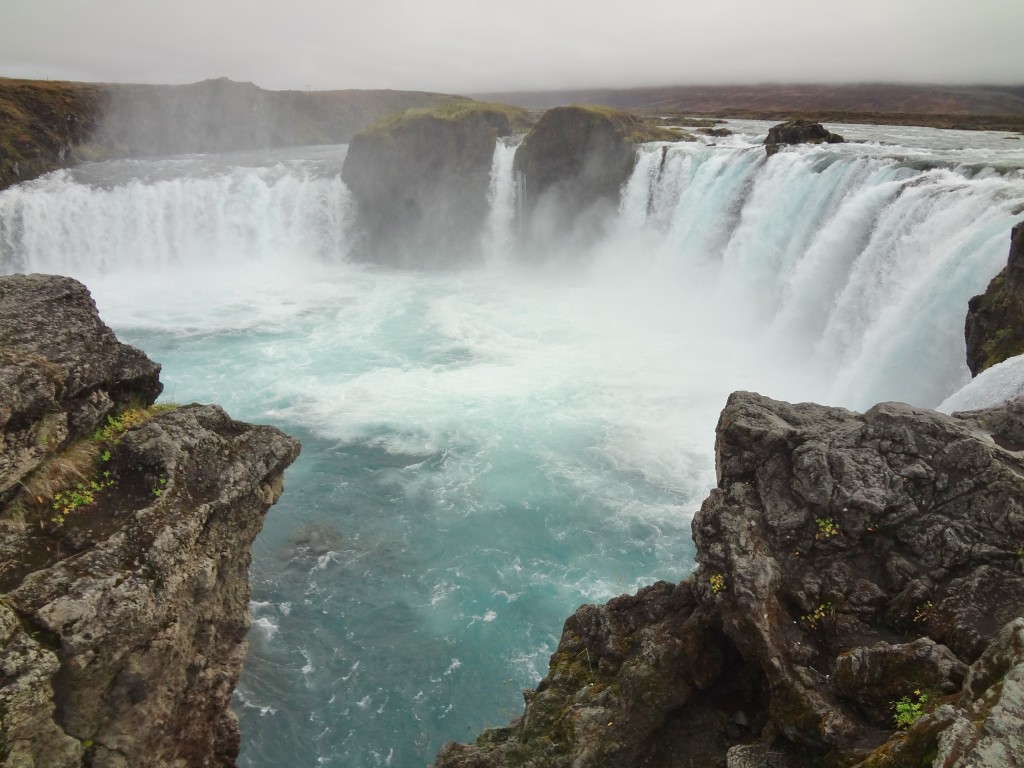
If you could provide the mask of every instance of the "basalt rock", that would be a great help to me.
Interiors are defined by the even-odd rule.
[[[768,156],[775,154],[782,145],[791,145],[807,143],[815,144],[826,143],[843,143],[844,139],[841,135],[830,132],[819,123],[801,119],[795,119],[773,126],[770,130],[764,143]]]
[[[37,275],[0,277],[0,428],[5,439],[0,457],[0,503],[8,500],[28,473],[34,471],[45,457],[66,449],[75,441],[93,433],[113,413],[135,403],[150,405],[163,390],[159,378],[160,366],[148,359],[140,350],[120,342],[98,316],[94,302],[84,286],[71,278]]]
[[[352,139],[341,174],[356,200],[363,237],[359,255],[370,260],[414,265],[433,262],[463,262],[479,254],[480,238],[488,213],[487,198],[496,139],[524,131],[529,124],[528,113],[518,108],[472,102],[458,102],[439,109],[411,110],[376,123]]]
[[[1024,707],[1020,686],[1024,597],[1021,544],[1024,539],[1024,447],[1017,441],[1024,426],[1024,403],[951,417],[901,404],[883,403],[862,414],[810,404],[791,405],[748,393],[735,393],[720,416],[716,445],[718,483],[693,520],[698,568],[691,582],[658,585],[600,607],[584,606],[567,622],[547,676],[535,691],[527,692],[525,714],[506,728],[487,731],[472,745],[445,745],[435,764],[438,768],[524,765],[579,768],[624,765],[831,766],[932,765],[1002,765],[1016,764]],[[893,703],[905,699],[922,714],[910,727],[896,728]]]
[[[1010,250],[1007,265],[992,280],[983,294],[974,297],[970,300],[965,325],[967,364],[973,376],[1013,356],[1024,353],[1024,224],[1018,224],[1012,229]]]
[[[518,175],[524,214],[531,229],[539,239],[566,232],[567,224],[575,221],[584,213],[590,214],[578,226],[593,227],[618,205],[621,186],[628,180],[635,163],[636,144],[647,141],[680,139],[679,133],[646,124],[630,113],[603,107],[573,105],[551,109],[544,113],[522,142],[515,155],[514,168]]]
[[[7,496],[0,508],[0,765],[21,767],[234,766],[240,735],[228,702],[240,671],[250,619],[248,569],[252,544],[267,510],[281,494],[283,471],[298,456],[298,443],[275,429],[234,422],[217,406],[149,407],[160,391],[158,367],[137,350],[119,343],[99,319],[86,288],[69,279],[35,275],[0,278],[0,338],[4,363],[0,371],[5,412],[2,457]],[[58,505],[59,493],[79,488],[77,501]],[[121,424],[114,434],[111,419]]]

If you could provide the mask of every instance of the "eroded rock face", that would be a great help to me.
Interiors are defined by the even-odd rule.
[[[699,567],[691,584],[661,585],[601,607],[584,606],[567,623],[547,677],[527,698],[526,714],[508,728],[484,733],[473,746],[446,745],[436,766],[567,766],[724,764],[735,766],[869,765],[918,764],[937,752],[958,757],[957,765],[986,764],[986,756],[1012,754],[1018,737],[1009,735],[1024,712],[1017,685],[1024,592],[1020,548],[1024,535],[1024,452],[1014,438],[1024,425],[1022,404],[952,417],[888,402],[861,414],[809,404],[790,405],[749,393],[735,393],[720,416],[717,440],[718,483],[693,521]],[[907,695],[915,702],[925,693],[924,716],[908,730],[896,730],[892,703]],[[998,728],[976,724],[990,715],[999,717]]]
[[[436,110],[412,110],[373,125],[352,139],[343,168],[343,178],[357,201],[360,228],[365,236],[358,254],[369,260],[410,265],[463,262],[479,255],[480,238],[488,213],[487,197],[496,139],[525,130],[530,121],[526,112],[517,108],[468,102],[459,102]]]
[[[1012,229],[1010,250],[1007,265],[989,284],[984,294],[973,297],[970,301],[965,326],[967,364],[973,376],[1013,356],[1024,353],[1024,224],[1018,224]]]
[[[815,144],[826,143],[843,143],[844,139],[841,135],[830,132],[819,123],[801,119],[795,119],[773,126],[770,130],[764,143],[768,156],[775,154],[782,145],[791,145],[807,143]]]
[[[219,407],[193,405],[152,413],[108,443],[101,467],[79,467],[103,481],[92,502],[65,513],[63,522],[52,521],[49,503],[22,493],[0,509],[0,763],[7,766],[110,767],[185,765],[234,766],[240,735],[228,702],[240,671],[250,619],[248,570],[252,544],[267,510],[281,494],[284,469],[298,456],[299,443],[275,429],[234,422]],[[36,486],[39,476],[70,460],[69,441],[84,436],[128,401],[146,406],[159,393],[158,367],[137,350],[120,344],[100,322],[87,290],[66,278],[12,276],[0,281],[0,330],[5,348],[4,387],[22,386],[18,401],[39,406],[22,407],[4,424],[4,454],[33,455],[34,466],[22,473],[27,488]],[[41,435],[58,437],[41,441],[40,455],[25,448]],[[52,418],[65,427],[56,432],[38,423]],[[42,385],[42,396],[34,399],[28,389]]]

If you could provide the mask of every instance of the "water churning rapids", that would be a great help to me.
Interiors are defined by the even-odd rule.
[[[242,766],[423,766],[447,739],[464,740],[521,712],[521,687],[536,685],[557,642],[562,620],[582,602],[602,601],[659,579],[682,580],[694,565],[688,521],[714,481],[713,430],[727,393],[740,389],[861,409],[890,398],[934,408],[968,383],[962,336],[967,302],[1006,264],[1010,226],[1024,214],[1024,147],[1008,134],[843,126],[850,144],[791,148],[768,159],[759,144],[768,124],[735,121],[736,135],[716,142],[642,146],[616,216],[584,253],[517,253],[514,144],[496,143],[489,215],[476,265],[405,270],[354,262],[349,255],[359,223],[340,175],[344,146],[88,164],[0,191],[0,271],[69,273],[89,285],[106,322],[162,364],[167,399],[220,402],[237,418],[276,425],[302,439],[305,449],[257,542],[252,569],[254,626],[236,705],[243,727]]]

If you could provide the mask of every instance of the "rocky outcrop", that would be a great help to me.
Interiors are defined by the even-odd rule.
[[[57,168],[69,166],[78,160],[77,151],[87,141],[94,130],[105,103],[105,94],[101,85],[9,80],[0,78],[0,190],[24,180],[30,179]]]
[[[693,521],[698,567],[693,579],[678,585],[658,584],[603,606],[583,606],[567,622],[546,678],[526,696],[526,713],[508,727],[485,732],[473,745],[446,744],[435,763],[438,768],[524,765],[579,768],[618,765],[682,766],[929,765],[959,766],[1016,764],[1006,757],[1019,755],[1024,615],[1024,535],[1023,404],[949,417],[900,404],[884,403],[863,414],[808,404],[790,405],[748,393],[735,393],[721,415],[716,443],[718,483]]]
[[[591,213],[581,225],[587,227],[599,221],[618,204],[621,186],[628,180],[635,163],[636,144],[647,141],[680,139],[679,133],[646,124],[630,113],[603,107],[576,105],[551,109],[544,113],[522,142],[515,155],[514,168],[518,175],[524,215],[529,226],[539,240],[565,232],[571,223],[585,213]]]
[[[440,109],[411,110],[375,124],[352,139],[341,174],[357,202],[363,239],[359,255],[372,260],[412,264],[462,262],[478,254],[479,240],[488,212],[487,196],[496,138],[524,131],[530,122],[527,112],[517,108],[473,102],[457,102]]]
[[[830,132],[819,123],[801,119],[795,119],[773,126],[769,131],[764,143],[768,157],[774,154],[784,145],[791,145],[807,143],[815,144],[826,143],[844,143],[844,138],[840,135]]]
[[[148,359],[141,351],[118,341],[112,332],[100,319],[86,288],[72,278],[38,275],[0,277],[0,428],[5,438],[0,456],[0,503],[9,501],[25,480],[47,458],[96,431],[108,416],[138,402],[152,404],[163,389],[159,379],[160,366]]]
[[[967,364],[973,376],[1009,358],[1024,353],[1024,224],[1019,223],[1012,229],[1010,250],[1007,265],[989,284],[985,292],[970,299],[965,326]]]
[[[240,735],[228,702],[240,671],[250,619],[248,571],[252,544],[267,510],[281,494],[283,471],[298,455],[298,443],[275,429],[234,422],[217,406],[152,407],[159,390],[158,368],[139,351],[119,343],[99,319],[86,288],[69,279],[34,275],[0,277],[0,388],[5,406],[2,477],[6,494],[0,512],[0,764],[11,766],[94,767],[235,765]]]

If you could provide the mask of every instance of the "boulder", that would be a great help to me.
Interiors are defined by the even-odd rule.
[[[764,143],[768,157],[775,154],[782,145],[791,145],[807,143],[815,144],[826,143],[844,143],[844,138],[840,135],[832,133],[818,123],[802,119],[795,119],[773,126],[769,131]]]
[[[965,335],[967,364],[973,376],[1009,358],[1024,353],[1024,224],[1018,223],[1011,232],[1011,241],[1007,265],[992,280],[984,293],[970,299],[965,325]]]
[[[862,414],[810,404],[791,405],[750,393],[734,393],[721,414],[716,443],[718,482],[693,520],[698,567],[692,580],[678,585],[660,584],[603,606],[583,606],[566,624],[547,676],[526,698],[526,713],[509,727],[486,732],[472,745],[445,745],[434,766],[541,766],[676,765],[671,756],[686,755],[693,765],[765,766],[926,764],[937,753],[971,764],[1009,765],[1004,756],[1020,753],[1019,634],[1024,607],[1021,543],[1024,539],[1022,446],[1016,442],[1024,403],[951,417],[897,403],[883,403]],[[907,713],[897,724],[895,703]]]
[[[356,254],[371,261],[413,265],[467,261],[479,255],[479,241],[487,216],[490,175],[497,139],[525,130],[529,123],[528,113],[518,108],[462,100],[437,109],[412,109],[373,124],[351,141],[341,175],[355,198],[363,240]]]
[[[229,701],[241,669],[250,622],[248,570],[253,542],[267,511],[283,491],[283,470],[299,455],[298,442],[275,429],[235,422],[217,406],[152,407],[160,388],[157,366],[138,350],[120,343],[102,322],[85,287],[67,278],[34,275],[0,277],[0,341],[5,362],[0,370],[5,416],[1,456],[7,494],[0,508],[0,764],[14,766],[118,768],[149,765],[235,766],[241,736]]]

